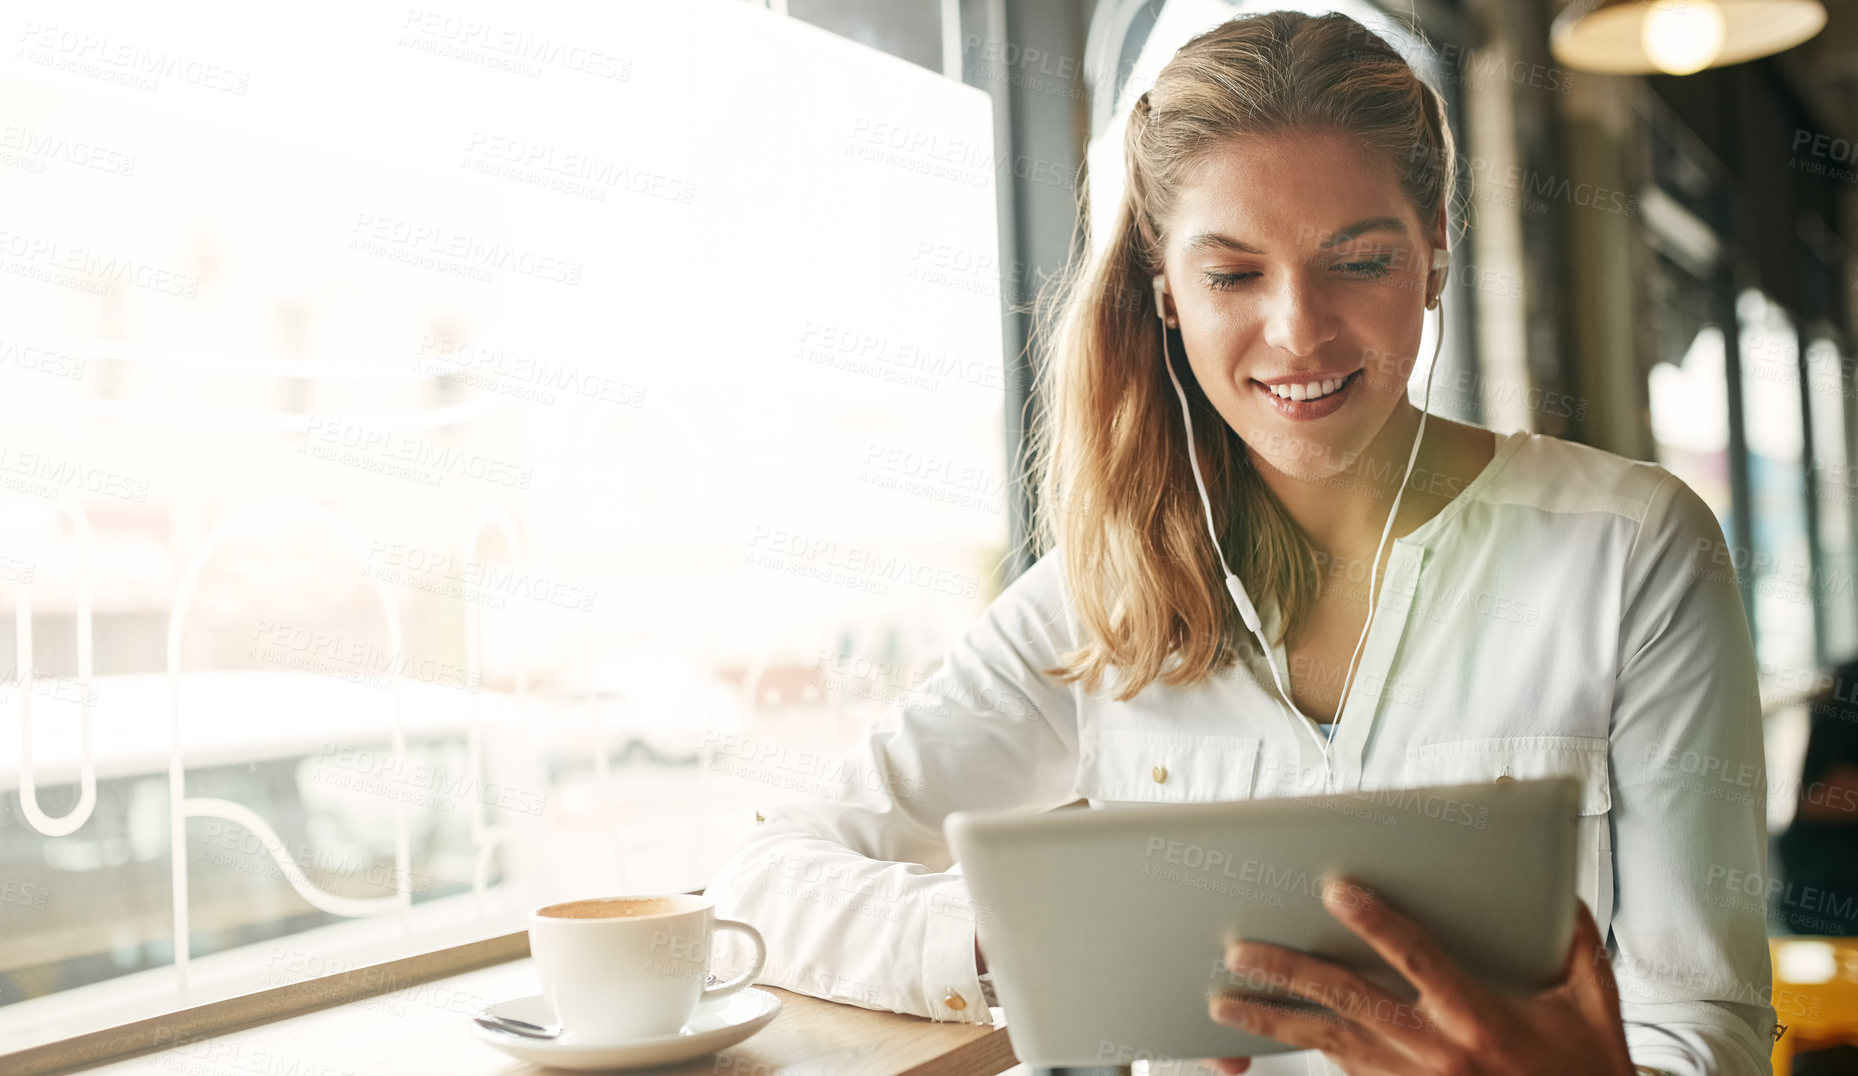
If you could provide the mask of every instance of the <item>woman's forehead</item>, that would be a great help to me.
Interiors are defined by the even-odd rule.
[[[1264,256],[1286,247],[1303,252],[1318,252],[1356,240],[1385,244],[1418,242],[1424,235],[1413,209],[1396,188],[1386,197],[1335,199],[1294,197],[1272,198],[1263,190],[1250,197],[1210,198],[1198,205],[1180,203],[1165,231],[1169,248],[1188,256],[1231,254]]]
[[[1203,231],[1233,235],[1232,228],[1283,235],[1331,235],[1355,223],[1393,216],[1412,226],[1417,219],[1392,163],[1347,135],[1310,132],[1288,132],[1227,141],[1206,152],[1183,176],[1175,192],[1172,232],[1177,243]]]

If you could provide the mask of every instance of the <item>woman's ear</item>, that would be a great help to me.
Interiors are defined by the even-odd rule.
[[[1437,213],[1429,243],[1428,259],[1433,258],[1432,250],[1449,250],[1448,237],[1448,220],[1445,206],[1442,204]],[[1429,270],[1426,279],[1426,292],[1428,296],[1442,295],[1446,284],[1448,270]],[[1432,305],[1429,301],[1428,308]]]
[[[1155,274],[1152,279],[1156,309],[1164,324],[1170,327],[1178,326],[1178,318],[1169,308],[1168,301],[1169,291],[1164,274]]]

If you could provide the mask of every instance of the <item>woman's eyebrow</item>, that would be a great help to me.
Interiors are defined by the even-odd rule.
[[[1367,232],[1380,231],[1392,231],[1404,236],[1407,232],[1407,228],[1401,220],[1395,217],[1377,217],[1357,222],[1339,230],[1318,245],[1322,248],[1328,248],[1347,241]]]
[[[1397,217],[1376,217],[1356,222],[1332,233],[1319,244],[1319,248],[1329,248],[1369,232],[1378,231],[1391,231],[1404,235],[1408,232],[1405,224]],[[1241,241],[1219,233],[1204,232],[1190,237],[1183,245],[1183,250],[1189,252],[1208,247],[1218,247],[1245,254],[1262,255],[1263,251]]]

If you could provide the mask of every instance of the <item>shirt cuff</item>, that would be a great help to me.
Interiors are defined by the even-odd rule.
[[[965,896],[965,882],[957,882],[950,892],[938,893],[939,899],[932,898],[927,913],[922,987],[932,1018],[938,1020],[993,1025],[993,1015],[984,998],[975,956],[976,934],[975,924],[967,914],[973,912],[974,904]]]

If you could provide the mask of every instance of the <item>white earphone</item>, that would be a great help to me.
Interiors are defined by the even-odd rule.
[[[1205,512],[1209,534],[1225,576],[1225,583],[1249,632],[1256,638],[1274,677],[1286,720],[1305,729],[1316,740],[1324,762],[1324,791],[1328,790],[1331,778],[1329,747],[1331,740],[1320,735],[1309,718],[1299,722],[1292,715],[1292,704],[1269,642],[1262,634],[1260,618],[1244,586],[1226,562],[1215,531],[1210,502],[1198,463],[1188,402],[1168,355],[1168,319],[1165,300],[1168,291],[1163,274],[1152,277],[1158,315],[1163,322],[1163,362],[1180,401],[1193,477]],[[1434,363],[1429,366],[1420,423],[1394,503],[1374,553],[1369,583],[1370,610],[1350,661],[1331,727],[1338,722],[1352,684],[1355,666],[1374,617],[1374,600],[1379,560],[1397,514],[1404,489],[1412,473],[1423,438]],[[1444,248],[1432,249],[1431,271],[1440,272],[1449,269],[1450,251]],[[1427,303],[1427,309],[1435,308],[1437,297]]]

